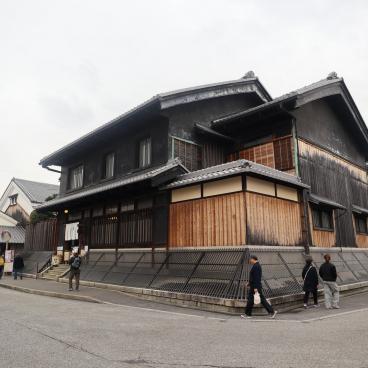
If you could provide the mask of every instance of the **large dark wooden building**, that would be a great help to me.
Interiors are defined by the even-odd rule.
[[[57,166],[61,168],[59,197],[40,207],[41,211],[57,211],[59,227],[59,244],[69,245],[78,243],[94,248],[159,247],[198,247],[248,245],[283,245],[368,247],[368,207],[367,184],[368,130],[343,80],[332,73],[326,79],[274,99],[269,94],[253,73],[249,72],[239,80],[186,89],[158,95],[153,98],[44,158],[39,163],[44,167]]]

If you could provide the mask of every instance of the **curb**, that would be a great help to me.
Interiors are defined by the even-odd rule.
[[[55,292],[28,288],[17,286],[5,284],[0,283],[0,287],[8,289],[22,292],[32,294],[46,296],[59,298],[64,299],[74,300],[93,303],[104,304],[106,303],[102,301],[101,300],[86,296],[80,295],[66,294]]]

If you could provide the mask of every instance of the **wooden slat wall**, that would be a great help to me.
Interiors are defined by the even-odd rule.
[[[169,247],[189,247],[212,246],[226,246],[243,245],[246,241],[245,230],[246,232],[245,203],[245,192],[230,194],[171,204],[170,209],[170,222]]]
[[[203,145],[202,150],[202,168],[205,168],[221,164],[225,162],[225,158],[224,147],[219,144],[207,143]]]
[[[312,242],[314,246],[319,247],[331,247],[335,246],[336,240],[335,232],[327,231],[314,230],[316,229],[312,230]]]
[[[246,208],[248,244],[280,245],[289,246],[299,245],[303,243],[301,209],[299,203],[268,196],[247,192],[246,195]]]
[[[357,233],[356,230],[354,215],[352,215],[352,221],[354,229],[354,231],[356,235],[356,246],[359,248],[368,248],[368,235]]]
[[[359,248],[368,248],[368,236],[366,235],[361,234],[357,234],[356,237],[356,241],[358,249]]]
[[[353,204],[364,208],[368,208],[368,178],[365,170],[330,152],[298,138],[299,154],[300,174],[303,182],[310,185],[312,193],[328,198],[341,204],[347,208],[347,211],[338,211],[335,229],[335,241],[333,245],[347,247],[356,246],[356,236],[351,215]],[[322,242],[332,244],[333,237],[325,234],[317,237]]]
[[[41,251],[56,250],[58,238],[58,228],[56,219],[50,219],[38,223],[32,224],[28,224],[26,227],[24,250]]]

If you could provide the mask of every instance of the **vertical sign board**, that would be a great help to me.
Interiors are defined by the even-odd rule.
[[[5,253],[5,260],[4,271],[5,273],[9,273],[13,272],[13,268],[14,254],[14,250],[6,250]]]
[[[11,239],[11,235],[9,231],[2,231],[0,235],[1,241],[5,243],[6,243],[5,260],[4,269],[4,273],[10,272],[14,271],[13,270],[14,250],[8,250],[8,246],[9,242]]]

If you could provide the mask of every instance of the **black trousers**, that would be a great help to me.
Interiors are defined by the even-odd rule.
[[[318,290],[316,289],[312,290],[305,291],[304,298],[304,304],[307,304],[309,299],[309,295],[312,294],[313,296],[314,304],[318,304]]]
[[[69,273],[69,287],[71,290],[73,286],[72,284],[73,278],[75,278],[76,288],[76,290],[79,290],[80,271],[79,269],[75,270],[71,269]]]
[[[255,294],[254,288],[250,288],[247,295],[247,303],[245,309],[245,314],[251,317],[254,304],[254,292]],[[260,294],[261,303],[266,310],[270,314],[274,313],[274,311],[273,307],[269,304],[264,295],[262,289],[257,289],[259,294]]]

